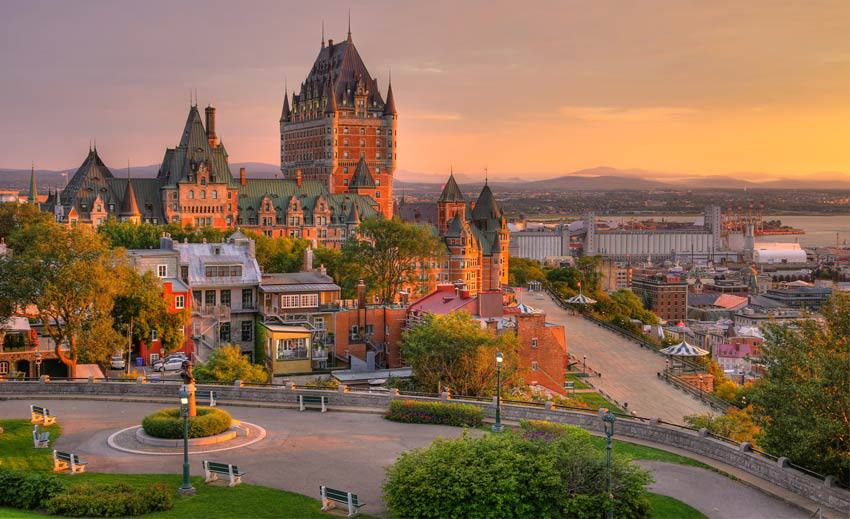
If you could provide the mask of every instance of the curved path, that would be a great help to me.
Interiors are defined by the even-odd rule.
[[[459,437],[464,430],[453,427],[403,424],[387,421],[377,414],[328,411],[325,415],[316,411],[299,412],[295,410],[221,406],[237,418],[260,425],[267,430],[267,438],[253,445],[208,456],[191,456],[193,474],[201,475],[201,459],[208,457],[217,461],[234,463],[247,472],[246,481],[317,497],[320,484],[353,490],[368,504],[366,512],[374,515],[383,509],[380,497],[385,468],[393,463],[402,452],[427,445],[436,437]],[[89,462],[89,469],[94,472],[131,473],[181,473],[182,457],[137,455],[117,451],[107,446],[107,437],[116,430],[140,423],[144,416],[160,408],[162,404],[109,401],[63,400],[38,400],[57,416],[64,430],[55,448],[78,453]],[[683,473],[680,466],[663,463],[646,462],[655,473],[655,491],[685,501],[712,518],[736,519],[766,517],[789,518],[806,516],[800,510],[742,484],[704,469],[689,467]],[[0,401],[0,417],[29,417],[29,401],[25,400]],[[764,510],[768,515],[740,515],[739,510]],[[484,434],[478,430],[471,430],[469,434]]]
[[[658,379],[657,373],[664,371],[665,361],[663,357],[579,316],[574,316],[560,307],[546,294],[533,294],[523,293],[523,303],[546,312],[547,321],[564,324],[568,351],[576,360],[586,356],[588,366],[602,373],[602,378],[591,378],[590,382],[619,402],[629,404],[628,408],[641,416],[653,418],[657,417],[669,422],[682,424],[683,415],[712,412],[711,408],[689,395]]]

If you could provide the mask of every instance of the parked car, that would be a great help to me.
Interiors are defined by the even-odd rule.
[[[110,365],[111,369],[116,370],[122,370],[126,368],[126,361],[122,354],[116,354],[111,357],[110,361]]]
[[[169,355],[162,359],[155,361],[152,365],[153,371],[162,371],[162,366],[171,360],[178,359],[182,362],[183,360],[187,360],[187,356],[182,352],[176,352]]]
[[[176,371],[181,369],[183,362],[187,359],[183,358],[176,357],[167,359],[160,367],[159,371]]]

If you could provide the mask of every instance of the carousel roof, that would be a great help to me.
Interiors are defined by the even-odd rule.
[[[685,341],[679,343],[660,350],[662,354],[673,356],[688,357],[696,357],[708,355],[709,352],[698,347],[690,344]]]

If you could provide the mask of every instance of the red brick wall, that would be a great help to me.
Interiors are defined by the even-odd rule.
[[[356,324],[362,329],[368,324],[373,326],[372,342],[378,344],[386,340],[388,344],[388,361],[390,367],[395,368],[401,365],[399,346],[406,310],[399,308],[368,307],[365,312],[365,319],[363,309],[351,309],[337,312],[335,322],[335,341],[337,355],[344,356],[348,353],[365,360],[366,354],[366,346],[362,343],[352,343],[349,338],[351,327]],[[385,337],[385,321],[388,328],[389,334]]]
[[[526,314],[517,316],[517,336],[520,346],[520,367],[527,383],[541,385],[553,391],[563,394],[567,362],[567,351],[564,328],[562,325],[546,326],[544,314]],[[533,348],[532,343],[533,338],[537,338],[537,346]],[[533,369],[533,362],[537,362],[537,370]]]

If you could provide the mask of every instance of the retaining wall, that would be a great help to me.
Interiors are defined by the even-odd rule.
[[[620,437],[636,438],[674,447],[728,464],[827,507],[844,512],[850,510],[850,492],[834,486],[832,478],[821,480],[788,466],[786,458],[772,459],[748,450],[748,444],[734,445],[710,436],[704,431],[696,431],[651,420],[622,418],[616,421],[615,434]],[[177,399],[179,385],[171,383],[143,383],[121,382],[8,381],[0,383],[0,397],[56,396],[65,397],[123,397],[159,399]],[[198,384],[198,389],[214,389],[217,401],[272,403],[297,405],[298,394],[328,395],[329,407],[339,407],[385,409],[392,398],[423,400],[436,400],[431,397],[399,395],[394,391],[387,393],[371,393],[340,390],[308,390],[282,386],[265,387],[210,386]],[[587,430],[602,432],[602,422],[597,413],[545,408],[540,406],[503,404],[501,415],[505,420],[535,419],[579,426]],[[480,406],[490,418],[495,415],[495,404],[490,402],[455,400]]]

